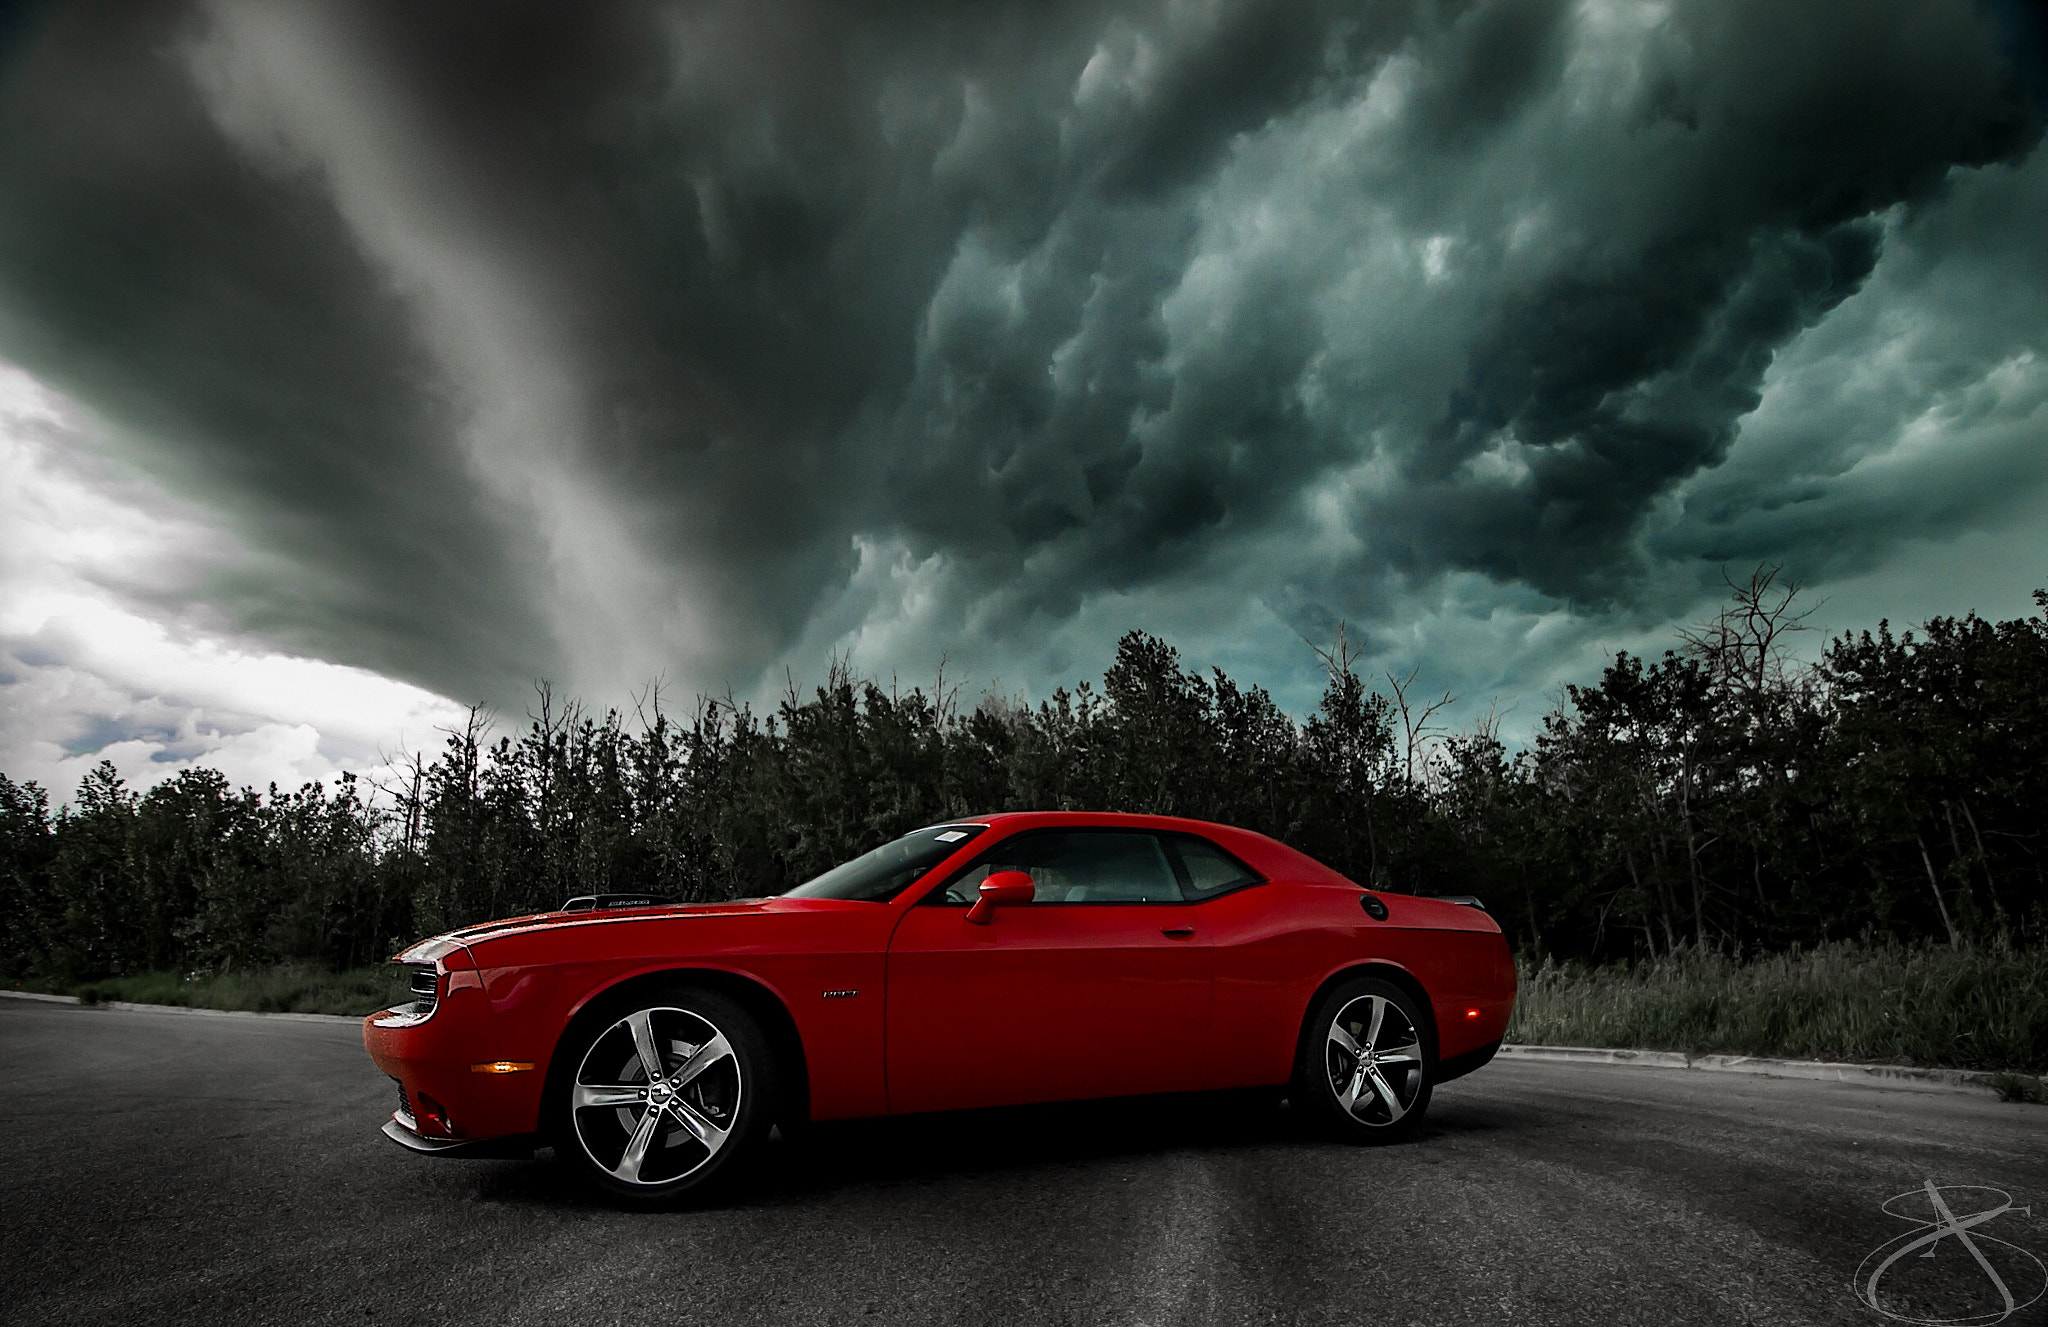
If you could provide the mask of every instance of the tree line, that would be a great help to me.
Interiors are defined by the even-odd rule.
[[[291,791],[235,789],[216,771],[194,768],[138,794],[104,761],[55,812],[44,789],[0,775],[0,961],[9,976],[71,980],[149,970],[229,970],[291,960],[353,966],[377,961],[415,935],[548,907],[579,893],[646,891],[699,901],[772,894],[915,826],[1001,809],[1111,809],[1191,816],[1247,826],[1289,842],[1373,889],[1480,895],[1523,953],[1604,961],[1697,948],[1759,952],[1852,937],[2037,946],[2048,940],[2043,832],[2048,816],[2048,594],[2035,617],[1998,622],[1943,616],[1901,635],[1888,627],[1833,638],[1813,664],[1792,664],[1786,641],[1802,626],[1794,590],[1761,568],[1716,616],[1657,659],[1619,653],[1596,685],[1570,686],[1526,749],[1510,750],[1491,722],[1447,732],[1436,721],[1449,697],[1417,698],[1412,675],[1365,679],[1343,634],[1323,655],[1329,684],[1305,720],[1286,714],[1264,689],[1186,668],[1167,642],[1133,631],[1100,683],[1060,689],[1035,706],[994,695],[963,707],[956,687],[888,688],[837,663],[807,699],[793,687],[771,709],[701,697],[683,719],[651,696],[631,714],[590,712],[542,687],[524,730],[497,738],[482,711],[375,790],[352,776]]]

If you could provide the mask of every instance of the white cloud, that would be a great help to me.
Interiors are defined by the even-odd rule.
[[[133,786],[145,787],[199,764],[219,769],[237,784],[295,786],[350,770],[373,775],[400,749],[432,747],[463,710],[452,701],[364,670],[276,652],[188,609],[207,570],[238,555],[232,544],[189,509],[105,459],[93,445],[92,422],[21,370],[0,363],[0,708],[0,773],[41,782],[59,802],[70,798],[81,775],[100,759],[112,760]]]

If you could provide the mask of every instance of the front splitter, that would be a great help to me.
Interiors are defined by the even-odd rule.
[[[464,1158],[519,1159],[530,1158],[539,1144],[535,1135],[519,1135],[477,1140],[444,1140],[427,1138],[407,1127],[395,1115],[383,1125],[381,1132],[388,1138],[407,1150],[418,1154]]]

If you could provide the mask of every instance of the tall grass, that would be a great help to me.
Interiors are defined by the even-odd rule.
[[[29,984],[31,989],[74,995],[90,1003],[118,1001],[230,1010],[313,1013],[360,1016],[409,1000],[406,972],[389,965],[332,972],[312,965],[287,964],[236,972],[186,975],[158,971],[72,984],[42,982]]]
[[[1526,1044],[1576,1045],[1924,1065],[2030,1073],[2048,1071],[2048,951],[1833,943],[1821,947],[1743,960],[1711,951],[1686,951],[1628,968],[1545,964],[1521,968],[1521,991],[1507,1039]]]

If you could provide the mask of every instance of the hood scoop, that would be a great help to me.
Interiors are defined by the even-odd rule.
[[[571,897],[560,907],[559,912],[570,913],[668,905],[675,901],[665,896],[645,893],[608,893]]]

